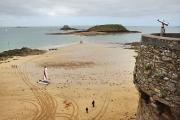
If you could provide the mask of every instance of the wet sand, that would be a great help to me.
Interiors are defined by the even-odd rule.
[[[0,76],[1,74],[0,83],[0,119],[5,120],[67,120],[71,119],[76,120],[134,120],[138,102],[138,93],[135,88],[133,82],[133,71],[135,60],[134,56],[137,54],[133,51],[135,50],[123,49],[119,44],[102,44],[86,43],[84,44],[78,44],[58,49],[54,51],[50,51],[45,54],[25,57],[18,57],[8,60],[9,62],[0,64]],[[48,86],[36,83],[37,81],[43,78],[43,66],[47,65],[50,84]],[[95,100],[95,108],[92,107],[92,101]],[[86,113],[86,106],[88,109],[88,113]],[[18,65],[15,67],[11,65]]]

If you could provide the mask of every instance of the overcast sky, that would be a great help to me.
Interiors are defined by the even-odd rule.
[[[156,19],[164,19],[169,22],[173,26],[180,26],[180,0],[0,0],[0,26],[54,26],[66,24],[73,25],[91,25],[100,24],[115,23],[119,23],[125,25],[135,25],[133,26],[144,25],[153,26],[160,25],[156,21]]]

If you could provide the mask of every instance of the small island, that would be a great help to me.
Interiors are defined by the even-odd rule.
[[[105,25],[99,25],[92,27],[87,30],[89,32],[129,32],[125,27],[119,24],[109,24]]]
[[[69,30],[77,30],[79,29],[69,27],[68,25],[64,25],[60,30],[66,30],[64,31]]]
[[[67,34],[74,35],[83,35],[87,36],[102,35],[116,34],[125,33],[141,33],[138,31],[130,31],[123,26],[124,25],[118,24],[108,24],[104,25],[97,25],[90,28],[86,30],[67,32],[65,33],[47,33],[50,35],[62,35],[66,34],[67,36]]]

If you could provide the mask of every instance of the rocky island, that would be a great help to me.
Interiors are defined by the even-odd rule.
[[[69,27],[68,25],[64,25],[60,30],[77,30],[79,29]]]
[[[123,26],[124,25],[118,24],[107,24],[105,25],[97,25],[90,28],[86,30],[78,31],[69,32],[63,33],[47,33],[50,35],[62,35],[67,34],[82,35],[88,36],[93,35],[106,35],[113,34],[128,33],[141,33],[138,31],[130,31]]]
[[[128,30],[123,26],[119,24],[108,24],[106,25],[98,25],[90,28],[86,31],[93,32],[91,31],[96,32],[128,32]]]

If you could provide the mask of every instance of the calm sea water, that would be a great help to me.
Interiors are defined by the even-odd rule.
[[[23,47],[38,48],[42,48],[65,45],[66,44],[70,44],[75,42],[79,42],[81,40],[91,42],[117,42],[122,43],[129,42],[140,41],[141,37],[142,34],[159,32],[160,31],[160,27],[135,27],[129,26],[128,29],[131,30],[141,31],[143,33],[134,33],[110,35],[89,36],[66,35],[46,35],[46,33],[56,32],[60,32],[59,27],[29,27],[25,28],[5,27],[1,27],[0,30],[0,52],[11,49],[19,48]],[[180,34],[180,27],[167,27],[167,32],[179,32]],[[85,27],[79,27],[82,28],[87,28],[87,26]]]

